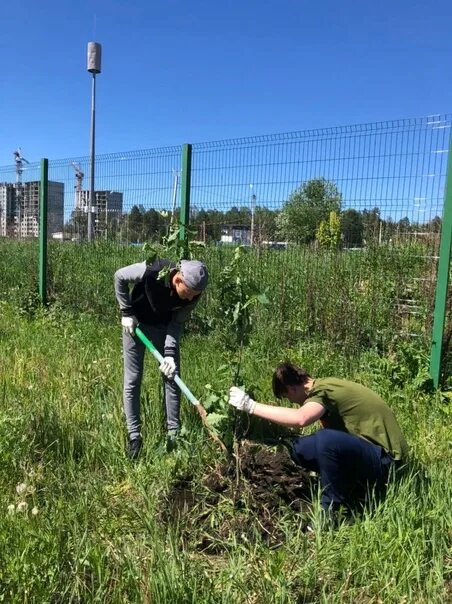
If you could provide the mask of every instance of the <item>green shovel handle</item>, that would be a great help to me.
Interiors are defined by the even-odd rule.
[[[151,340],[148,339],[138,325],[135,329],[135,333],[142,342],[148,349],[152,354],[157,361],[161,364],[164,359],[163,357],[155,347]],[[174,380],[180,389],[191,403],[196,406],[200,404],[199,402],[186,385],[178,375],[174,375]]]

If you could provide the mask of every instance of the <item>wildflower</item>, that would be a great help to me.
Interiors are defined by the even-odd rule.
[[[15,510],[15,505],[13,504],[9,504],[7,510],[9,515],[10,514],[14,514]]]
[[[25,501],[21,501],[17,506],[17,511],[20,512],[24,512],[27,510],[28,506],[27,502]]]
[[[39,512],[38,508],[35,506],[34,506],[31,511],[31,513],[33,516],[37,516]]]
[[[16,491],[19,495],[23,493],[27,490],[27,486],[25,483],[21,483],[16,486]]]

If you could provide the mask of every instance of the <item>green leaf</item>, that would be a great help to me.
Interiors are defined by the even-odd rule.
[[[212,410],[218,408],[220,400],[217,394],[213,393],[207,396],[203,401],[203,405],[204,407],[207,411]]]
[[[207,417],[207,424],[211,427],[217,430],[219,430],[224,422],[227,421],[227,416],[222,414],[216,413],[210,413]]]
[[[244,310],[248,308],[250,306],[257,301],[257,299],[254,295],[253,297],[250,297],[243,305],[242,310]]]
[[[160,270],[160,271],[157,278],[159,280],[165,280],[165,282],[169,282],[169,277],[171,272],[171,268],[168,266],[167,266]]]
[[[145,242],[147,243],[144,243],[142,249],[143,251],[146,255],[146,260],[147,264],[150,264],[155,261],[155,260],[158,256],[158,251],[155,246],[149,243],[150,242]]]
[[[266,294],[264,293],[257,295],[257,299],[261,304],[265,305],[269,304],[269,300]]]
[[[171,243],[177,241],[179,237],[180,231],[179,227],[178,229],[176,229],[172,232],[169,235],[166,239],[166,241],[167,243]]]

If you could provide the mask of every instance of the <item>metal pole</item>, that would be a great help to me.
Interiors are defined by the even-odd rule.
[[[47,298],[46,294],[47,290],[47,224],[48,202],[48,159],[41,159],[41,172],[39,194],[39,281],[39,297],[42,304],[46,304]]]
[[[449,276],[451,257],[452,231],[452,133],[449,142],[448,164],[446,180],[440,245],[434,313],[434,319],[432,333],[432,342],[430,364],[430,372],[435,388],[439,386],[441,378],[441,363],[448,291]]]
[[[181,190],[181,200],[180,223],[180,233],[179,238],[183,241],[187,238],[186,229],[189,224],[190,202],[191,178],[191,168],[192,146],[191,144],[184,144],[182,150],[182,167]]]
[[[177,197],[177,191],[179,183],[179,173],[177,170],[174,174],[173,195],[172,211],[171,220],[171,224],[173,224],[175,218],[175,214]]]
[[[93,73],[92,82],[91,120],[91,135],[90,158],[90,192],[88,206],[88,241],[91,242],[93,237],[93,224],[92,215],[95,204],[95,114],[96,92],[96,73]]]
[[[254,242],[255,216],[256,196],[254,193],[251,197],[251,224],[250,241],[250,245],[253,246]]]
[[[87,70],[93,75],[92,84],[91,121],[91,140],[90,163],[90,191],[88,205],[88,242],[92,241],[93,235],[93,221],[92,214],[95,207],[95,126],[96,85],[96,74],[101,73],[101,56],[102,52],[100,44],[93,42],[89,42],[87,52]]]

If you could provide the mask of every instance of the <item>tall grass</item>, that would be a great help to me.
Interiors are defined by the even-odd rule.
[[[243,262],[243,271],[254,277],[262,291],[267,290],[270,304],[260,309],[256,319],[272,342],[282,345],[293,345],[300,341],[315,340],[327,341],[347,358],[350,367],[355,367],[361,353],[369,348],[388,353],[405,338],[415,338],[419,347],[426,349],[430,341],[435,276],[431,272],[421,244],[384,246],[356,251],[329,252],[300,247],[284,250],[254,249],[248,251]],[[49,243],[49,298],[52,303],[76,312],[89,312],[112,323],[118,318],[111,277],[116,269],[127,264],[144,260],[144,253],[138,248],[105,242],[95,244]],[[4,241],[0,242],[0,298],[14,300],[22,309],[29,310],[36,300],[37,264],[37,243]],[[212,276],[202,307],[192,328],[206,332],[216,311],[219,292],[216,286],[216,277],[232,255],[231,248],[208,247],[202,253]]]
[[[202,520],[203,508],[186,508],[178,522],[162,522],[165,502],[172,485],[188,476],[195,484],[213,469],[221,456],[205,433],[189,403],[182,402],[186,444],[176,455],[162,455],[163,416],[160,381],[153,360],[148,358],[143,387],[144,443],[143,459],[133,466],[124,456],[125,433],[121,407],[122,376],[119,322],[107,322],[90,313],[72,314],[57,304],[46,311],[18,312],[17,305],[2,301],[0,378],[0,602],[213,603],[315,602],[334,603],[442,603],[451,600],[451,513],[452,483],[449,473],[451,430],[440,395],[421,392],[418,379],[424,362],[421,351],[411,350],[419,365],[406,363],[408,352],[395,353],[385,362],[372,350],[367,351],[351,376],[378,390],[394,409],[410,443],[414,460],[401,482],[390,489],[386,502],[354,524],[310,537],[301,532],[302,518],[284,507],[276,520],[282,539],[271,548],[262,537],[251,513],[226,501],[216,512],[248,515],[250,530],[246,535],[233,532],[219,542],[215,556],[201,551],[195,538],[183,537],[184,514],[190,514],[191,524]],[[270,398],[270,372],[282,355],[297,359],[318,375],[345,375],[344,356],[327,342],[295,343],[289,348],[267,347],[261,330],[253,339],[243,361],[246,384],[254,382],[263,401]],[[201,396],[206,382],[214,383],[222,354],[215,339],[192,333],[185,338],[182,350],[183,376],[192,389]]]

